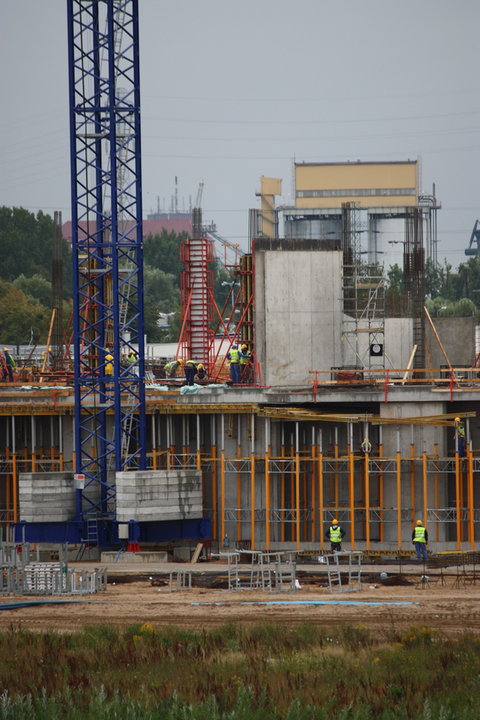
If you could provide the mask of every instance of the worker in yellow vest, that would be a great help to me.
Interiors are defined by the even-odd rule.
[[[207,376],[207,373],[202,363],[197,364],[197,370],[196,375],[198,380],[201,381],[206,380]]]
[[[462,422],[460,417],[456,417],[454,421],[455,425],[456,437],[457,443],[456,443],[458,451],[459,457],[465,457],[465,427]]]
[[[197,363],[190,359],[185,362],[184,368],[185,376],[187,385],[192,386],[195,384],[195,375],[197,371]]]
[[[181,372],[183,365],[183,358],[177,358],[179,359],[168,362],[164,367],[167,378],[175,378],[177,375],[177,371]]]
[[[227,354],[227,358],[230,362],[230,377],[233,384],[240,384],[240,354],[236,344],[234,342],[230,350]]]
[[[331,524],[326,533],[326,539],[330,541],[331,545],[331,552],[341,552],[342,548],[341,544],[342,540],[345,535],[344,529],[339,525],[338,521],[335,517],[331,523]]]
[[[113,374],[113,362],[114,358],[112,354],[110,349],[106,348],[105,361],[105,375],[110,376],[114,375]]]
[[[428,540],[428,532],[424,526],[422,520],[417,520],[416,525],[413,531],[412,536],[412,541],[415,547],[417,559],[419,562],[428,560],[427,546]]]

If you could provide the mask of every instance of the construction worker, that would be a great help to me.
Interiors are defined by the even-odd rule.
[[[419,562],[428,560],[427,546],[428,540],[428,533],[421,520],[417,520],[416,525],[412,533],[412,541],[415,547],[417,559]]]
[[[7,367],[5,357],[3,353],[0,353],[0,362],[1,380],[5,382],[6,380],[7,382],[8,374]]]
[[[132,349],[128,352],[127,361],[128,365],[134,365],[137,360],[137,356],[136,352]]]
[[[4,355],[4,360],[6,368],[9,383],[10,382],[14,382],[13,368],[16,368],[16,363],[13,357],[9,352],[8,347],[4,347],[3,351]]]
[[[341,544],[342,540],[345,535],[345,531],[341,527],[338,522],[338,521],[335,517],[331,523],[331,524],[326,533],[326,539],[330,541],[331,545],[331,552],[341,552],[342,549]]]
[[[197,366],[196,362],[190,359],[186,361],[185,366],[185,376],[187,385],[192,386],[195,384],[195,375],[197,371]]]
[[[105,375],[108,376],[112,376],[113,374],[113,356],[111,353],[110,349],[106,348],[105,361]]]
[[[138,376],[139,372],[138,365],[137,366],[138,357],[137,353],[131,348],[127,357],[127,364],[129,368],[131,374]]]
[[[251,374],[253,357],[251,352],[248,347],[244,342],[241,347],[239,353],[240,360],[241,382],[244,383],[249,383],[251,379]]]
[[[183,358],[179,358],[175,360],[166,363],[165,368],[166,377],[171,378],[175,378],[177,375],[177,370],[181,370],[183,363]]]
[[[227,354],[227,358],[230,362],[230,377],[233,384],[240,384],[240,353],[235,342]]]
[[[456,437],[457,442],[456,445],[456,449],[458,449],[458,453],[460,457],[465,457],[465,428],[462,422],[460,417],[456,417],[454,421],[455,425]]]
[[[201,381],[207,378],[207,374],[203,364],[199,363],[197,366],[197,370],[196,375],[197,375],[197,379]]]
[[[49,368],[53,366],[53,355],[51,349],[51,347],[46,347],[46,348],[42,353],[42,365],[45,369]]]

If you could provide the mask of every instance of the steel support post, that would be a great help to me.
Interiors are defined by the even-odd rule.
[[[73,267],[76,472],[85,475],[85,488],[78,491],[77,520],[86,519],[89,515],[115,517],[115,489],[108,472],[146,468],[144,372],[143,269],[138,22],[138,0],[67,0],[69,42],[71,191],[72,195],[72,243]],[[120,359],[131,351],[136,354],[136,361],[128,366]]]

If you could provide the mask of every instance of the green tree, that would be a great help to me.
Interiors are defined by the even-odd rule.
[[[427,297],[432,299],[442,294],[444,290],[445,280],[445,268],[436,264],[429,258],[428,258],[425,264],[425,292]]]
[[[450,300],[440,296],[438,296],[432,300],[427,300],[426,306],[431,316],[436,317],[448,316],[463,317],[475,315],[477,314],[477,309],[473,301],[468,298],[462,298],[458,300]]]
[[[31,300],[18,288],[0,279],[0,323],[2,342],[17,344],[28,344],[31,339],[36,343],[46,341],[50,311],[36,300]]]
[[[52,253],[53,243],[57,230],[52,218],[40,211],[36,215],[22,208],[10,208],[3,206],[0,209],[0,253],[2,260],[0,267],[0,278],[11,282],[22,274],[28,278],[36,274],[50,281],[52,272]],[[64,295],[66,299],[71,296],[72,288],[71,253],[67,244],[64,239],[62,245],[63,269],[63,285]]]
[[[180,297],[180,292],[173,275],[166,273],[160,269],[146,265],[144,268],[144,284],[145,306],[147,303],[154,304],[157,308],[159,312],[172,312],[178,308]]]
[[[404,309],[404,281],[402,269],[396,263],[387,270],[385,297],[385,307],[387,316],[400,316]]]
[[[183,268],[183,265],[180,260],[180,247],[182,243],[187,237],[187,233],[181,233],[169,232],[164,229],[160,235],[150,235],[145,239],[143,252],[145,264],[153,268],[160,269],[165,273],[173,276],[175,284],[179,287],[180,283],[180,273]]]
[[[23,274],[21,275],[13,281],[13,286],[20,290],[31,300],[36,300],[46,307],[51,307],[52,291],[52,283],[37,273],[28,278]]]
[[[172,337],[172,327],[166,328],[160,328],[158,325],[159,313],[178,313],[179,309],[180,293],[178,286],[175,285],[175,278],[171,275],[166,273],[160,269],[147,266],[144,267],[144,317],[145,331],[149,342],[164,342],[177,339],[176,337]]]

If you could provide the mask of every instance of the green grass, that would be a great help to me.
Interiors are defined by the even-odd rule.
[[[0,720],[100,720],[114,718],[120,720],[305,720],[366,720],[372,718],[383,720],[477,720],[480,714],[480,641],[471,635],[453,640],[426,628],[415,628],[403,633],[394,632],[380,637],[365,628],[345,626],[333,630],[310,625],[289,628],[268,623],[249,628],[231,624],[206,632],[157,629],[146,623],[118,631],[108,626],[86,627],[82,632],[70,634],[11,631],[0,635]]]

